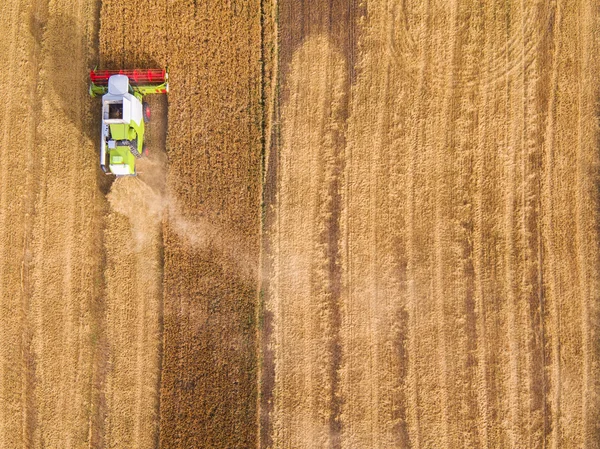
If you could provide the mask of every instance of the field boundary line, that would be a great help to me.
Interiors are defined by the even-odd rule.
[[[277,19],[279,0],[260,0],[261,50],[260,56],[261,66],[260,74],[261,78],[260,84],[262,105],[262,116],[261,131],[262,135],[261,168],[261,202],[260,207],[259,234],[260,238],[257,310],[258,336],[257,359],[258,363],[257,376],[257,449],[266,449],[271,447],[273,440],[273,423],[272,419],[275,373],[273,345],[276,337],[274,322],[275,311],[268,309],[273,307],[273,295],[274,289],[269,275],[276,263],[271,250],[274,244],[271,232],[278,221],[275,205],[277,201],[276,193],[279,168],[271,165],[271,157],[276,156],[280,139],[278,135],[279,129],[277,125],[279,111],[277,102],[279,85],[279,40]],[[271,21],[273,35],[270,42],[273,46],[272,53],[269,57],[269,62],[273,65],[268,76],[266,72],[268,51],[265,47],[267,41],[265,37],[266,21]],[[265,82],[268,78],[270,92],[265,91]],[[271,186],[271,172],[275,175]]]
[[[446,78],[443,88],[443,110],[440,120],[444,132],[440,131],[438,145],[433,146],[434,170],[434,231],[433,242],[434,272],[432,282],[437,318],[437,356],[441,368],[438,374],[439,383],[441,387],[441,413],[443,433],[441,438],[445,447],[450,447],[451,438],[456,433],[451,430],[451,422],[449,399],[449,374],[447,351],[446,311],[444,272],[445,249],[446,243],[444,236],[446,229],[443,210],[447,200],[442,194],[446,182],[445,177],[448,173],[445,162],[446,145],[449,139],[448,125],[452,120],[452,98],[456,81],[456,71],[455,62],[458,48],[461,41],[461,35],[457,30],[458,26],[459,6],[457,0],[453,0],[451,5],[450,22],[450,34],[447,45],[449,45],[450,51],[447,61],[449,66],[444,74]]]
[[[478,386],[477,391],[479,414],[483,422],[478,428],[479,438],[484,448],[489,448],[490,409],[488,392],[489,386],[487,381],[488,371],[487,361],[488,357],[488,346],[486,321],[486,312],[484,304],[484,282],[482,274],[485,264],[483,257],[483,229],[484,225],[483,216],[483,195],[485,171],[485,161],[486,153],[484,149],[489,134],[488,125],[490,116],[489,109],[489,87],[485,82],[483,92],[482,102],[483,108],[483,118],[479,127],[478,139],[474,161],[474,176],[476,180],[475,193],[473,250],[474,254],[473,266],[475,275],[474,281],[475,285],[474,291],[477,317],[476,331],[479,336],[476,342],[478,362],[477,377]],[[493,51],[492,39],[487,39],[484,48],[484,57],[489,65],[490,55]],[[488,36],[485,28],[486,16],[484,12],[484,28],[483,35]]]
[[[419,320],[419,307],[415,282],[416,270],[415,258],[419,250],[416,246],[415,242],[416,188],[415,182],[417,162],[420,153],[419,148],[423,140],[423,135],[425,131],[425,122],[420,119],[424,110],[425,75],[429,64],[428,56],[428,49],[426,45],[421,45],[420,49],[418,86],[417,103],[413,117],[414,125],[414,134],[409,154],[408,175],[408,196],[409,210],[407,228],[407,238],[408,242],[407,249],[408,257],[407,270],[409,282],[408,286],[409,320],[409,350],[414,356],[409,358],[408,376],[410,384],[410,392],[409,403],[413,413],[412,424],[413,428],[415,449],[420,449],[422,445],[421,424],[421,413],[420,386],[417,360],[415,358],[418,353],[418,338],[417,331]],[[431,27],[429,20],[431,0],[425,0],[420,30],[422,34],[420,41],[424,42],[427,32]]]
[[[548,266],[549,275],[547,276],[550,296],[552,299],[551,320],[554,331],[551,337],[552,345],[552,385],[551,390],[552,421],[550,439],[550,446],[554,449],[558,449],[560,438],[560,387],[561,383],[560,346],[560,302],[557,296],[556,281],[556,266],[555,257],[556,251],[553,231],[554,227],[553,212],[554,169],[555,133],[556,111],[556,100],[558,85],[558,61],[561,51],[560,29],[561,25],[561,14],[560,1],[557,2],[556,30],[553,37],[554,41],[550,97],[548,103],[548,109],[545,141],[547,145],[544,160],[546,178],[542,188],[542,201],[546,200],[546,208],[542,203],[542,224],[545,225],[546,231],[543,235],[544,243],[547,249],[548,256],[545,260]],[[549,211],[544,214],[544,210]]]
[[[8,164],[2,162],[0,172],[0,186],[4,194],[0,195],[0,232],[2,232],[2,239],[0,247],[1,262],[0,265],[0,312],[4,309],[7,296],[4,286],[5,279],[6,279],[4,267],[5,261],[10,258],[5,258],[6,248],[4,242],[6,230],[7,202],[7,196],[6,191],[9,187],[7,184]],[[17,18],[19,14],[19,2],[14,0],[11,11],[12,15],[8,25],[12,24],[12,31],[8,53],[9,69],[8,80],[13,80],[17,78],[13,76],[14,71],[13,66],[9,61],[15,61],[16,45],[18,41],[17,37],[20,22]],[[7,402],[5,382],[5,359],[0,360],[0,388],[1,398],[3,401],[0,407],[0,440],[5,442],[9,439],[6,434],[6,422],[5,411],[7,408]],[[9,129],[8,125],[11,106],[9,102],[3,103],[4,111],[2,125],[3,130],[2,135],[2,144],[0,150],[1,161],[8,160],[7,155],[8,151]],[[6,341],[7,328],[3,325],[1,328],[2,341]],[[3,445],[2,449],[10,449]]]
[[[506,106],[507,115],[505,133],[505,140],[508,150],[504,164],[504,171],[503,175],[504,189],[503,231],[504,239],[503,264],[504,290],[507,297],[508,310],[504,307],[507,318],[507,326],[506,331],[508,335],[508,381],[506,387],[509,399],[508,430],[512,448],[518,447],[518,439],[514,428],[518,419],[519,396],[518,387],[519,382],[518,365],[518,358],[519,348],[514,332],[517,328],[515,309],[517,305],[513,288],[514,281],[512,271],[514,252],[514,227],[515,177],[516,152],[511,141],[511,120],[512,116],[511,97],[511,84],[508,71],[505,78]],[[510,57],[507,51],[505,64],[509,65]],[[508,30],[506,37],[508,41]]]
[[[589,2],[585,0],[579,0],[578,20],[581,24],[578,49],[580,49],[578,87],[579,94],[577,99],[578,107],[578,115],[577,124],[578,134],[575,165],[576,169],[575,228],[579,290],[581,302],[581,309],[583,373],[581,397],[581,404],[583,429],[583,447],[593,444],[588,438],[588,429],[590,393],[590,354],[593,350],[590,346],[590,304],[593,300],[589,292],[590,288],[587,273],[591,264],[586,259],[588,249],[586,244],[588,228],[585,223],[586,219],[585,215],[586,209],[581,203],[586,200],[588,191],[587,180],[588,175],[583,165],[587,158],[585,154],[586,140],[584,122],[587,118],[586,95],[590,90],[588,77],[589,69],[589,51],[590,17],[593,13],[588,8]],[[597,103],[598,98],[592,96],[591,101]],[[594,218],[598,218],[597,211]],[[598,266],[596,262],[596,270]]]

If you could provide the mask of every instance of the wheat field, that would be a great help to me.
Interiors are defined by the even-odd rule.
[[[241,0],[6,0],[0,13],[0,257],[0,448],[332,448],[592,448],[600,446],[600,332],[599,89],[600,11],[592,0],[554,1]],[[170,68],[170,94],[148,98],[153,115],[148,126],[149,157],[139,161],[137,178],[110,179],[98,169],[99,102],[88,95],[88,70],[94,68]]]

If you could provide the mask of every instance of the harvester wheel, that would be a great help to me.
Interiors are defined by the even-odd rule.
[[[143,118],[145,123],[147,123],[150,121],[151,113],[148,103],[144,102],[143,105]]]

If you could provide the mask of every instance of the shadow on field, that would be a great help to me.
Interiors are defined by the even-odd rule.
[[[48,2],[34,2],[26,24],[33,41],[33,56],[37,79],[37,91],[39,110],[34,112],[42,117],[40,121],[41,126],[51,129],[55,127],[63,132],[59,141],[50,142],[44,133],[39,133],[38,141],[52,151],[63,152],[74,163],[83,166],[97,160],[100,129],[99,103],[88,95],[90,61],[97,59],[97,46],[100,23],[101,0],[92,1],[89,9],[81,10],[83,15],[76,17],[60,12],[61,6]],[[93,407],[89,419],[89,438],[91,447],[104,447],[104,424],[106,413],[106,400],[104,390],[108,369],[108,357],[106,335],[106,311],[103,274],[98,270],[91,275],[95,277],[95,293],[88,304],[90,313],[86,320],[89,331],[86,335],[86,343],[93,352],[94,375],[90,381],[92,385],[91,400]],[[27,397],[35,398],[36,372],[36,362],[30,350],[23,356],[27,367],[26,380],[30,393]],[[109,191],[113,178],[102,175],[99,164],[94,164],[99,182],[99,188],[104,192]],[[27,429],[35,429],[37,419],[36,408],[28,404]],[[103,232],[99,231],[95,243],[97,251],[102,254],[104,246]],[[93,218],[91,225],[97,230],[101,229],[102,216]],[[96,206],[101,209],[103,205],[100,198]]]
[[[97,20],[91,30],[87,29],[86,23],[70,15],[57,13],[48,14],[48,6],[38,8],[30,13],[28,26],[35,43],[36,54],[40,55],[38,92],[50,105],[50,124],[55,119],[58,126],[70,129],[62,121],[74,126],[78,132],[64,136],[63,144],[89,152],[85,157],[97,159],[100,134],[100,97],[92,98],[89,94],[89,71],[95,67],[110,69],[133,68],[132,63],[141,68],[162,67],[152,58],[143,54],[136,57],[136,61],[119,65],[118,60],[127,60],[126,50],[115,52],[114,57],[106,60],[100,66],[97,46],[100,8],[100,2],[96,3],[95,11]],[[160,115],[166,112],[166,102],[150,99],[158,106],[157,115],[152,122],[158,123],[160,132],[149,132],[147,137],[154,141],[155,151],[150,150],[156,154],[164,150],[166,135],[166,116],[163,120]],[[104,175],[98,165],[99,189],[106,195],[110,190],[114,177]]]
[[[97,51],[95,47],[98,37],[100,2],[97,2],[95,7],[96,25],[87,30],[85,22],[78,21],[75,17],[58,12],[48,13],[48,4],[43,8],[38,8],[30,13],[28,26],[35,43],[35,52],[41,55],[38,88],[38,93],[50,107],[42,110],[50,115],[48,122],[64,129],[66,134],[58,145],[74,148],[87,153],[81,157],[97,159],[98,143],[100,132],[99,100],[90,97],[88,92],[89,84],[89,66]],[[99,189],[104,193],[109,192],[112,179],[100,176],[101,171],[98,164]],[[74,126],[77,132],[68,133],[70,126]]]
[[[30,13],[29,28],[37,47],[41,48],[44,59],[41,63],[40,83],[38,87],[43,95],[50,103],[52,109],[51,114],[55,116],[57,121],[67,119],[69,123],[74,124],[86,139],[95,141],[98,133],[89,125],[90,103],[88,92],[89,78],[87,64],[89,57],[90,40],[83,30],[84,24],[77,22],[72,16],[61,14],[54,14],[50,16],[46,14]],[[76,135],[71,139],[77,139]]]

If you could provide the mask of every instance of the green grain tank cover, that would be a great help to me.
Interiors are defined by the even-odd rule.
[[[117,140],[123,140],[128,139],[129,129],[129,125],[125,124],[110,124],[110,131],[112,139]]]

